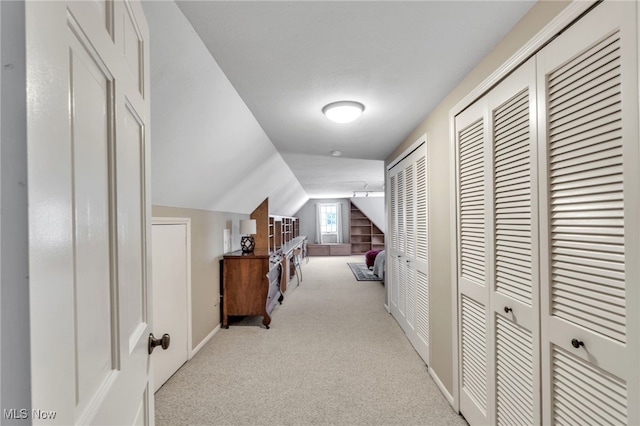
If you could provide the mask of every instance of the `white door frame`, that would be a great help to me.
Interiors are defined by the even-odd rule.
[[[192,310],[191,289],[192,285],[191,274],[191,218],[169,217],[152,217],[152,225],[186,225],[186,255],[187,263],[186,267],[187,275],[186,279],[187,283],[187,346],[188,349],[187,358],[189,361],[195,354],[192,345]],[[151,282],[153,286],[153,276]]]
[[[575,0],[569,5],[535,35],[522,47],[450,110],[449,117],[450,195],[451,193],[450,204],[451,267],[452,293],[451,300],[452,306],[451,313],[452,325],[451,330],[453,334],[452,343],[452,359],[459,360],[459,354],[458,287],[458,255],[457,218],[458,214],[457,193],[458,183],[457,179],[458,161],[457,155],[455,117],[502,80],[550,41],[557,34],[568,26],[594,5],[596,1],[587,1]],[[459,412],[460,407],[459,370],[459,364],[456,360],[452,366],[453,380],[452,406],[455,412]]]

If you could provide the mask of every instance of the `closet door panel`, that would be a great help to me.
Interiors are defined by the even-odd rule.
[[[618,423],[637,424],[640,420],[638,406],[640,401],[638,363],[639,344],[638,289],[638,181],[638,106],[636,16],[636,2],[604,2],[545,48],[538,58],[538,84],[542,100],[540,130],[545,134],[539,150],[546,163],[540,185],[546,194],[544,210],[549,214],[543,219],[542,274],[544,289],[542,293],[543,357],[545,394],[553,396],[545,411],[545,421],[561,423]]]
[[[496,419],[495,424],[518,425],[528,425],[539,424],[539,385],[539,373],[536,362],[534,342],[536,340],[529,329],[520,326],[515,322],[498,315],[495,322],[496,336],[496,393],[495,397],[496,411]]]
[[[428,259],[429,261],[428,214],[427,155],[426,142],[419,154],[415,163],[416,176],[415,199],[416,208],[415,213],[416,245],[416,252],[414,262],[416,273],[416,290],[415,333],[417,342],[413,345],[428,365],[430,360],[429,352],[430,348],[429,344],[430,284]]]
[[[393,172],[388,172],[389,198],[388,204],[389,218],[389,226],[388,233],[390,237],[388,246],[386,247],[386,251],[388,270],[386,274],[389,290],[389,308],[393,316],[398,315],[399,291],[398,246],[398,227],[397,216],[398,212],[397,203],[397,169]]]
[[[455,118],[456,135],[457,189],[458,289],[460,386],[460,410],[470,424],[488,424],[493,415],[492,398],[494,382],[492,378],[493,365],[492,346],[493,338],[492,315],[490,315],[490,286],[489,267],[491,260],[490,250],[487,249],[490,239],[487,224],[491,222],[488,202],[491,198],[491,190],[489,181],[490,163],[489,153],[491,149],[488,133],[488,114],[486,98],[482,98]]]
[[[404,169],[405,187],[404,209],[405,215],[405,256],[404,261],[406,265],[406,309],[405,313],[406,327],[406,332],[410,335],[415,334],[415,318],[417,301],[416,298],[416,272],[415,268],[416,242],[415,200],[416,196],[415,173],[415,161],[412,155],[410,156]]]
[[[537,159],[536,84],[535,59],[530,59],[496,87],[487,96],[491,119],[493,198],[492,202],[491,245],[493,251],[491,302],[491,308],[494,316],[495,342],[495,416],[491,422],[495,424],[539,424],[541,413],[540,399],[536,391],[540,388],[538,242]]]

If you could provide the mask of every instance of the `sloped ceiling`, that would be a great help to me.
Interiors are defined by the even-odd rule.
[[[143,2],[151,34],[151,112],[152,202],[156,205],[249,213],[268,196],[272,214],[292,215],[306,202],[308,196],[290,169],[174,2]]]
[[[436,1],[203,1],[177,0],[178,5],[311,198],[347,197],[366,180],[372,188],[374,180],[380,191],[384,173],[381,166],[376,178],[363,178],[377,161],[382,162],[390,155],[536,2],[527,0],[509,1]],[[362,102],[367,108],[357,121],[347,124],[331,123],[321,112],[323,105],[345,99]],[[341,162],[334,161],[329,157],[332,150],[343,151]],[[339,180],[334,177],[338,166],[344,169]],[[319,162],[330,167],[316,167]]]
[[[153,204],[247,213],[269,196],[273,214],[289,215],[295,213],[308,198],[344,198],[364,189],[382,191],[384,183],[384,160],[535,3],[530,1],[201,1],[143,1],[151,31],[152,175]],[[351,98],[366,103],[365,114],[350,126],[331,123],[320,113],[324,103]],[[344,152],[341,158],[330,157],[331,149]]]

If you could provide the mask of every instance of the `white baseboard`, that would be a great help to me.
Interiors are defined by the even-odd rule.
[[[220,330],[222,324],[218,324],[197,346],[191,350],[191,351],[189,355],[189,359],[193,358],[198,351]]]
[[[454,399],[453,397],[446,388],[441,381],[435,372],[432,368],[429,368],[429,372],[435,383],[445,398],[450,404],[453,407],[455,407],[454,403]]]
[[[390,309],[388,305],[389,304],[384,304],[384,307],[388,313],[391,313]]]

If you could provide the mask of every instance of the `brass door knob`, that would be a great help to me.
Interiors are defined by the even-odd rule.
[[[150,332],[148,342],[148,353],[151,354],[156,346],[161,346],[164,351],[170,346],[170,335],[166,333],[160,338],[156,339],[152,333]]]

